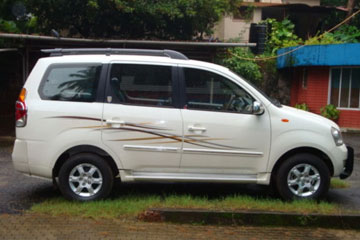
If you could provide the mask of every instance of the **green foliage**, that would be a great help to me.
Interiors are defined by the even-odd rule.
[[[307,104],[305,103],[300,103],[302,104],[296,103],[294,107],[301,110],[308,111],[309,111],[309,108]]]
[[[321,115],[331,120],[335,120],[334,121],[338,119],[340,114],[340,112],[334,105],[330,104],[320,109]]]
[[[332,44],[337,44],[344,43],[336,39],[332,33],[326,33],[321,37],[320,38],[317,36],[307,39],[304,44],[307,45],[315,45]]]
[[[114,219],[120,217],[133,217],[150,208],[171,208],[194,209],[217,210],[230,210],[234,211],[239,210],[264,211],[293,212],[304,214],[315,213],[327,214],[336,213],[341,209],[334,203],[311,201],[313,200],[306,200],[287,202],[282,201],[278,199],[262,198],[256,198],[245,195],[232,195],[222,196],[214,198],[210,198],[206,196],[198,196],[178,194],[167,194],[162,196],[146,194],[125,194],[115,199],[111,199],[99,201],[85,202],[68,201],[62,198],[53,198],[40,203],[34,204],[31,208],[30,212],[59,216],[64,215],[72,217],[91,217],[96,219],[103,218],[109,218]]]
[[[262,74],[260,70],[260,67],[256,62],[247,60],[243,60],[238,57],[249,58],[254,58],[254,56],[249,49],[245,48],[238,47],[236,48],[232,48],[228,50],[229,54],[222,58],[218,63],[223,65],[227,67],[244,78],[245,79],[257,85],[261,82],[262,78]]]
[[[13,21],[8,21],[1,19],[0,20],[0,31],[10,33],[19,33],[20,31],[15,22]]]
[[[347,25],[343,25],[343,26],[333,33],[333,37],[337,40],[346,43],[358,43],[360,40],[360,30],[355,26]]]
[[[247,6],[246,10],[245,10],[243,18],[248,21],[251,21],[253,17],[254,12],[256,7],[252,4],[249,4],[251,5]]]
[[[275,54],[277,50],[281,48],[294,46],[298,45],[302,43],[302,41],[294,32],[295,25],[289,20],[286,18],[280,22],[275,20],[276,19],[269,19],[265,20],[265,21],[271,29],[267,42],[267,51],[273,54]]]
[[[31,14],[28,13],[26,7],[27,0],[20,0],[16,1],[10,0],[2,0],[0,3],[0,32],[15,33],[29,33],[36,32],[37,28],[37,18]]]
[[[194,37],[202,37],[204,33],[211,34],[214,24],[226,13],[232,12],[238,5],[240,0],[150,0],[146,1],[140,0],[134,0],[130,1],[126,0],[27,0],[29,9],[38,19],[38,23],[40,30],[44,33],[49,33],[51,29],[56,29],[66,36],[99,37],[142,39],[191,39]]]
[[[360,30],[355,26],[348,25],[344,25],[332,33],[326,33],[319,38],[319,36],[315,36],[305,41],[305,45],[313,45],[330,44],[351,43],[358,43],[360,39]]]

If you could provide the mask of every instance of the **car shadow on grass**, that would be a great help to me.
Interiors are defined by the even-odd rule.
[[[110,196],[111,200],[128,195],[131,196],[135,195],[138,196],[159,196],[164,198],[170,195],[182,196],[186,196],[206,198],[210,200],[213,199],[222,199],[228,196],[246,195],[255,198],[276,198],[276,196],[269,186],[265,186],[253,184],[244,184],[222,183],[195,183],[191,182],[183,183],[121,183],[117,181]]]

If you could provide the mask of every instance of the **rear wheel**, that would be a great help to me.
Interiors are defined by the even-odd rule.
[[[284,200],[303,199],[318,199],[324,197],[329,188],[330,182],[330,173],[326,164],[318,157],[311,154],[303,153],[292,156],[283,163],[279,168],[275,177],[276,187],[280,195]]]
[[[72,200],[87,201],[101,199],[107,197],[111,191],[114,180],[113,173],[110,167],[104,159],[97,155],[87,153],[83,153],[72,156],[68,159],[61,168],[59,174],[59,187],[63,195],[68,199]]]

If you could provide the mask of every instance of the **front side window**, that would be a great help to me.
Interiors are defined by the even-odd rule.
[[[244,90],[234,82],[222,76],[215,73],[198,69],[184,68],[184,72],[186,88],[186,105],[187,109],[233,112],[244,113],[252,113],[252,105],[255,100]]]
[[[360,100],[359,96],[360,86],[360,68],[332,68],[331,71],[331,82],[330,99],[330,103],[337,107],[344,108],[359,108],[359,104]]]
[[[140,64],[113,64],[111,68],[110,81],[111,88],[120,103],[149,106],[172,106],[172,73],[171,66],[142,65]]]
[[[42,99],[47,100],[67,101],[86,102],[91,102],[95,101],[98,83],[100,75],[101,69],[101,64],[93,64],[89,65],[58,65],[50,66],[49,70],[46,73],[39,89],[39,93]]]

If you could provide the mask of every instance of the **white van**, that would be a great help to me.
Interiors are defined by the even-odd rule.
[[[16,104],[16,140],[12,156],[15,169],[29,175],[53,179],[66,198],[84,201],[104,198],[110,193],[115,178],[120,178],[122,182],[137,181],[153,181],[172,182],[176,181],[273,184],[283,199],[318,199],[327,193],[331,177],[349,177],[353,167],[353,149],[344,145],[338,125],[320,116],[282,105],[268,97],[228,69],[218,65],[189,59],[181,53],[169,50],[99,49],[55,49],[42,51],[52,54],[48,57],[39,59],[27,80]]]

